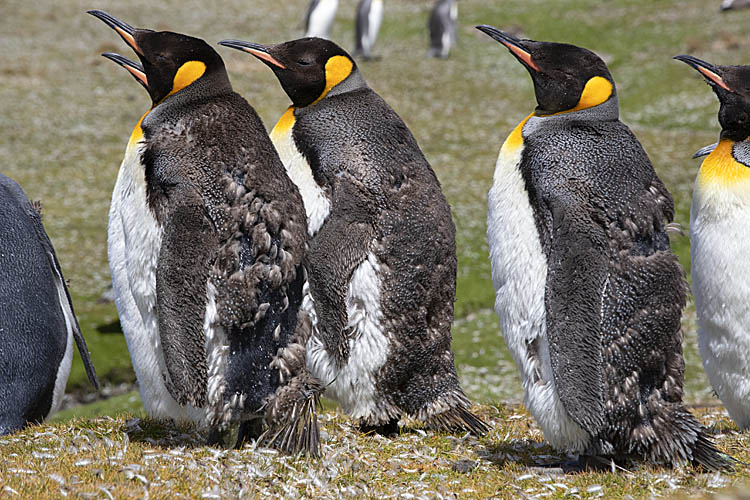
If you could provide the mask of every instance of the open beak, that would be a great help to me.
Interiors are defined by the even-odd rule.
[[[136,42],[134,38],[135,29],[131,26],[117,19],[104,11],[98,10],[89,10],[88,13],[101,20],[120,35],[123,40],[136,52],[143,57],[145,55]]]
[[[267,63],[267,64],[275,66],[281,69],[286,69],[286,66],[279,61],[270,54],[267,48],[263,45],[251,42],[236,40],[222,40],[218,44],[246,52]]]
[[[148,91],[148,81],[142,65],[115,53],[108,53],[110,52],[101,54],[106,58],[116,63],[124,68]]]
[[[542,72],[538,65],[534,62],[531,55],[519,39],[500,30],[490,25],[478,25],[476,28],[506,46],[511,52],[515,56],[527,66],[538,72]]]
[[[700,72],[709,83],[710,84],[718,86],[729,92],[734,92],[726,83],[719,73],[720,71],[716,66],[689,55],[679,55],[674,57],[674,59],[684,62]]]

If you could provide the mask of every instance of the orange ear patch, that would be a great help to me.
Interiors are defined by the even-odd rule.
[[[325,66],[325,71],[326,83],[324,91],[322,93],[312,104],[319,102],[322,99],[337,85],[347,78],[351,73],[354,66],[352,61],[348,57],[337,55],[328,59]]]
[[[172,95],[186,87],[198,79],[205,73],[206,67],[205,63],[198,61],[188,61],[181,66],[175,74],[173,81],[172,89],[167,96]]]

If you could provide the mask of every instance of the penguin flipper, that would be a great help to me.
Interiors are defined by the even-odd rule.
[[[99,382],[88,350],[73,308],[71,297],[58,260],[50,239],[44,229],[41,218],[41,205],[37,203],[30,203],[28,212],[36,230],[37,237],[44,250],[54,274],[57,286],[65,292],[65,301],[61,305],[64,313],[70,323],[72,329],[73,337],[82,360],[88,379],[98,392],[99,388]]]
[[[156,276],[157,301],[159,334],[167,371],[164,375],[167,388],[173,397],[182,405],[190,404],[196,407],[202,407],[206,404],[208,376],[205,351],[204,316],[207,306],[207,287],[210,263],[214,260],[218,246],[218,236],[205,209],[199,202],[178,205],[172,208],[165,223]]]
[[[604,388],[600,322],[601,298],[607,279],[607,238],[602,221],[597,221],[596,210],[579,193],[582,186],[557,187],[553,198],[547,200],[552,216],[552,225],[548,256],[548,270],[545,291],[546,325],[551,365],[558,394],[569,416],[591,435],[596,435],[604,424],[604,409],[603,400]]]
[[[334,203],[335,209],[316,236],[312,240],[307,258],[308,279],[318,318],[318,335],[329,353],[337,360],[342,362],[348,359],[348,335],[345,330],[348,320],[346,297],[350,280],[354,271],[367,257],[370,243],[375,236],[375,232],[366,212],[367,202],[358,196],[353,183],[347,182],[338,187],[342,194],[340,203]]]

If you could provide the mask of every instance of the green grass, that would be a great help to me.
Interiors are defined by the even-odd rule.
[[[535,105],[530,77],[505,49],[472,27],[476,24],[488,23],[529,38],[570,42],[592,49],[606,59],[617,83],[622,120],[634,130],[675,199],[676,219],[687,232],[692,184],[700,164],[691,153],[718,138],[717,100],[695,71],[670,57],[685,52],[719,64],[747,63],[749,11],[721,15],[716,1],[700,0],[558,0],[460,1],[459,49],[446,61],[426,60],[427,40],[424,27],[431,0],[386,1],[386,15],[377,48],[381,60],[359,65],[366,79],[406,121],[438,175],[453,210],[457,231],[459,273],[453,345],[463,384],[471,398],[486,403],[522,400],[519,378],[496,323],[485,229],[486,205],[497,153],[506,135]],[[74,304],[100,378],[106,385],[135,380],[123,337],[109,331],[118,318],[113,305],[97,303],[110,281],[106,258],[107,210],[118,167],[131,129],[150,104],[144,91],[122,70],[98,55],[111,50],[133,56],[114,33],[84,11],[99,7],[136,26],[187,32],[213,43],[227,37],[272,44],[297,37],[306,0],[244,2],[229,0],[209,9],[204,2],[82,2],[77,0],[28,2],[12,0],[4,5],[0,28],[0,164],[3,173],[17,179],[32,198],[44,201],[46,226],[70,284]],[[226,63],[234,87],[254,105],[269,129],[289,103],[272,72],[250,56],[216,46]],[[693,403],[716,404],[697,356],[695,314],[691,305],[685,313],[686,399]],[[55,430],[79,432],[88,422],[69,418],[143,412],[134,393],[59,414]],[[518,464],[508,463],[489,469],[488,474],[448,477],[488,495],[491,488],[520,474]],[[349,50],[352,46],[351,19],[356,0],[341,0],[333,38]],[[647,498],[650,478],[606,477],[618,493]],[[69,381],[69,390],[90,390],[77,357]],[[689,238],[677,235],[671,240],[682,264],[689,270]],[[699,489],[703,480],[687,478],[681,485]],[[396,480],[412,481],[413,475],[396,475]],[[527,432],[525,438],[542,439]],[[517,485],[531,488],[526,480]]]

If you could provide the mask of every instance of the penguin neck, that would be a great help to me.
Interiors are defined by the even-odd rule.
[[[327,75],[327,84],[324,90],[318,98],[306,107],[314,105],[327,98],[368,87],[362,75],[356,67],[352,67],[347,76],[340,80],[337,79],[333,71],[329,70],[327,65],[326,71]],[[343,56],[337,56],[342,58],[344,60]]]
[[[619,118],[619,105],[616,93],[599,105],[571,111],[567,111],[546,115],[541,115],[534,112],[525,122],[522,129],[522,134],[524,138],[543,128],[550,127],[558,127],[571,122],[596,122],[617,121]]]
[[[723,137],[711,154],[706,157],[702,164],[696,183],[696,191],[730,191],[742,194],[750,203],[750,140],[734,142]]]
[[[180,115],[180,108],[184,109],[188,109],[190,105],[223,95],[229,94],[233,92],[231,84],[226,73],[214,74],[209,77],[201,77],[182,89],[174,93],[167,96],[155,105],[142,119],[141,125],[146,129],[151,124],[172,117],[177,119]]]

